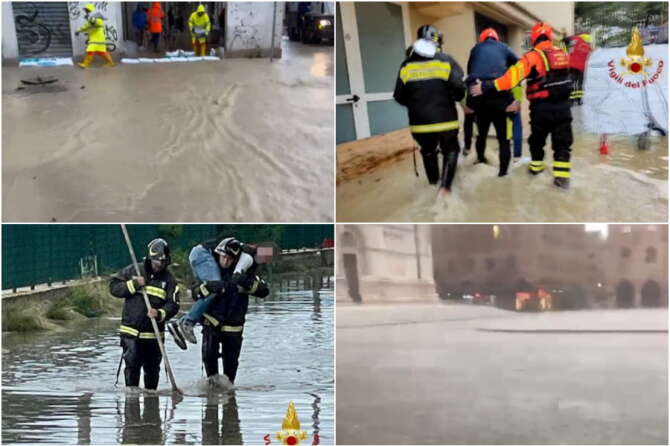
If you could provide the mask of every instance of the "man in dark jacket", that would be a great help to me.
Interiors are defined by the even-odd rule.
[[[113,296],[124,299],[121,325],[119,329],[125,364],[124,371],[126,386],[139,386],[140,370],[144,369],[144,384],[146,389],[155,390],[158,386],[160,367],[162,357],[150,319],[155,319],[162,337],[166,321],[173,317],[179,310],[178,299],[178,289],[175,277],[166,269],[170,262],[170,254],[168,245],[162,238],[151,240],[147,247],[147,254],[142,265],[139,266],[141,275],[137,276],[133,265],[129,265],[112,276],[110,283],[110,291]],[[151,308],[148,312],[141,289],[146,292]]]
[[[270,293],[265,281],[256,275],[257,265],[255,258],[255,248],[241,243],[233,237],[227,237],[219,241],[214,240],[202,243],[192,250],[189,259],[194,273],[200,282],[193,289],[192,297],[197,301],[189,315],[178,325],[171,324],[171,332],[180,333],[184,326],[192,325],[202,317],[203,329],[202,355],[206,373],[209,379],[218,375],[218,360],[220,356],[223,361],[223,371],[232,384],[235,380],[242,343],[243,328],[248,307],[249,295],[264,298]]]
[[[449,191],[456,171],[459,148],[457,136],[459,125],[455,103],[461,100],[465,93],[462,69],[452,57],[438,51],[442,42],[442,35],[433,26],[423,25],[417,32],[418,38],[400,68],[394,93],[394,99],[408,109],[410,128],[413,137],[419,145],[429,183],[436,184],[440,181],[439,186],[444,193]],[[439,146],[443,154],[444,164],[441,180],[437,150]]]
[[[485,155],[487,135],[491,124],[494,126],[499,146],[499,171],[498,176],[502,177],[507,174],[511,156],[510,149],[510,140],[512,136],[512,127],[513,117],[508,110],[509,106],[513,104],[514,98],[510,91],[505,91],[483,97],[474,97],[469,94],[466,103],[468,108],[474,110],[478,133],[476,143],[477,163],[488,163]],[[503,74],[518,61],[518,58],[508,46],[500,41],[498,34],[493,28],[487,28],[480,34],[479,43],[472,48],[468,62],[466,83],[469,87],[478,79],[484,80],[495,79]]]

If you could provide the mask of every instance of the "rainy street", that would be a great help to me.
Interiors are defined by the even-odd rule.
[[[668,176],[667,137],[652,136],[648,150],[639,150],[637,138],[632,136],[614,135],[609,138],[609,155],[600,155],[598,135],[585,132],[580,124],[582,110],[573,107],[572,183],[569,191],[553,188],[550,168],[536,177],[531,177],[527,172],[528,153],[527,132],[524,137],[522,162],[510,165],[510,172],[505,178],[498,178],[497,144],[494,138],[488,137],[486,154],[491,165],[475,165],[474,141],[472,151],[465,159],[461,154],[451,194],[447,199],[439,198],[437,189],[427,184],[420,154],[416,154],[416,167],[420,176],[415,176],[411,150],[414,143],[408,133],[394,139],[383,139],[386,153],[398,153],[396,157],[377,165],[378,160],[356,161],[358,165],[350,168],[360,172],[339,180],[337,190],[337,221],[389,221],[500,222],[561,222],[582,221],[605,222],[609,221],[626,222],[663,221],[667,218],[668,206],[667,182]],[[339,149],[362,153],[356,160],[364,159],[367,145],[376,144],[373,139],[348,143]],[[548,138],[545,160],[551,160],[551,146]],[[462,145],[462,129],[458,134]]]
[[[162,370],[158,394],[125,394],[122,375],[118,387],[113,383],[121,352],[117,333],[119,318],[100,319],[77,324],[63,331],[29,334],[3,333],[2,422],[3,444],[31,443],[68,444],[262,444],[267,434],[274,444],[290,401],[294,402],[302,430],[307,432],[310,444],[316,439],[323,444],[334,443],[333,290],[322,289],[315,297],[311,290],[288,289],[277,293],[265,300],[250,300],[239,369],[234,391],[224,386],[208,387],[201,371],[200,352],[201,337],[197,329],[199,344],[181,352],[168,336],[166,347],[179,385],[185,393],[185,398],[174,406],[170,395],[170,386]]]
[[[437,304],[337,306],[337,442],[364,444],[668,444],[668,374],[667,309],[598,310],[539,313],[517,313],[486,306]]]

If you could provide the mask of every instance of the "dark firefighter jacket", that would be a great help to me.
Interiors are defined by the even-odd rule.
[[[140,287],[131,278],[136,275],[132,264],[112,276],[110,283],[110,291],[113,296],[125,299],[122,314],[122,320],[119,331],[123,336],[138,337],[142,339],[156,339],[150,320],[147,315],[147,309]],[[146,282],[144,289],[146,292],[152,307],[158,310],[159,315],[156,320],[160,332],[164,332],[165,322],[177,314],[179,309],[178,300],[178,290],[176,281],[173,275],[166,269],[157,274],[147,274],[145,265],[140,265],[140,271]]]
[[[257,264],[254,259],[255,249],[243,243],[241,256],[227,269],[220,268],[222,280],[218,282],[207,281],[197,286],[197,292],[192,296],[206,297],[213,293],[217,294],[204,316],[207,324],[212,325],[225,332],[241,332],[244,326],[248,306],[249,295],[260,297],[266,297],[269,293],[267,286],[256,274]],[[217,245],[216,241],[202,243],[201,245],[212,252]],[[248,262],[246,267],[238,268],[240,262]]]
[[[459,126],[455,103],[463,99],[465,92],[462,69],[452,57],[443,53],[437,53],[432,59],[419,56],[415,51],[402,64],[399,71],[394,93],[394,99],[400,104],[408,108],[410,131],[414,133],[430,133],[457,130]]]

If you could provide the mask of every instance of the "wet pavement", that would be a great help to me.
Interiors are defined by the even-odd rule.
[[[284,41],[284,56],[271,63],[268,59],[235,58],[204,62],[130,65],[120,64],[109,70],[98,65],[85,71],[75,67],[31,68],[3,67],[3,220],[18,222],[155,221],[333,221],[333,106],[333,47]],[[36,94],[33,90],[16,90],[20,80],[37,76],[59,78],[50,88],[65,87],[67,91]]]
[[[376,221],[513,222],[568,222],[581,221],[604,222],[635,222],[666,221],[668,209],[668,137],[651,136],[648,150],[639,150],[637,137],[613,134],[609,138],[610,155],[604,157],[599,154],[599,136],[582,131],[579,108],[573,108],[573,129],[575,142],[572,147],[572,182],[570,191],[560,190],[552,185],[551,169],[547,169],[540,175],[533,177],[527,173],[527,159],[511,166],[511,170],[507,177],[497,178],[497,143],[490,137],[487,143],[487,156],[491,165],[475,165],[474,141],[472,152],[464,159],[461,155],[451,194],[446,200],[438,197],[437,189],[427,184],[420,155],[416,154],[419,177],[415,176],[411,152],[399,158],[397,162],[386,164],[354,179],[337,185],[337,220],[344,222]],[[528,146],[524,134],[523,157],[529,157]],[[545,161],[551,160],[551,147],[546,145]]]
[[[263,444],[267,434],[274,445],[290,400],[294,401],[302,430],[307,431],[310,445],[317,434],[320,444],[334,444],[334,392],[333,325],[334,299],[332,290],[321,290],[316,299],[311,291],[287,290],[265,300],[251,300],[235,389],[207,386],[202,373],[200,358],[201,338],[185,352],[178,349],[168,336],[166,346],[178,384],[187,396],[175,405],[170,395],[170,386],[162,370],[158,394],[125,393],[121,374],[119,387],[113,386],[120,355],[119,338],[115,331],[119,323],[118,318],[102,319],[75,325],[64,331],[24,335],[13,333],[3,333],[2,418],[2,444],[28,443],[71,444]]]
[[[337,441],[343,444],[668,444],[668,374],[667,309],[602,310],[522,314],[481,306],[435,304],[421,305],[385,305],[337,306]],[[567,330],[562,332],[528,333],[528,329]],[[631,329],[657,329],[658,333],[630,333]],[[585,328],[607,330],[599,334],[579,332]],[[490,332],[481,329],[505,329],[519,332]]]

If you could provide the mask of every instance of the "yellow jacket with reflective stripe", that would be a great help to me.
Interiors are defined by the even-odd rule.
[[[203,28],[208,34],[211,30],[211,22],[209,17],[205,10],[204,6],[200,5],[197,10],[190,15],[188,22],[189,29],[193,37],[194,35],[194,27]],[[202,16],[198,16],[199,11],[205,12]]]
[[[465,92],[465,85],[463,81],[463,71],[456,61],[446,54],[438,53],[431,59],[422,57],[412,52],[407,59],[403,62],[399,70],[394,91],[394,99],[400,104],[407,107],[410,127],[411,131],[417,133],[427,133],[458,130],[458,116],[455,103],[463,99]]]
[[[88,52],[107,52],[104,21],[98,13],[94,12],[90,14],[88,21],[77,31],[79,32],[88,34],[88,44],[86,50]]]
[[[113,296],[124,299],[121,327],[119,331],[122,335],[138,337],[146,339],[155,338],[150,320],[147,316],[147,310],[142,293],[142,289],[132,279],[135,274],[133,265],[129,265],[112,276],[110,283],[110,292]],[[157,320],[160,332],[164,330],[165,322],[177,314],[179,309],[177,284],[175,279],[167,269],[157,274],[147,274],[147,265],[139,265],[146,283],[143,289],[146,293],[152,307],[158,310],[159,315]]]

